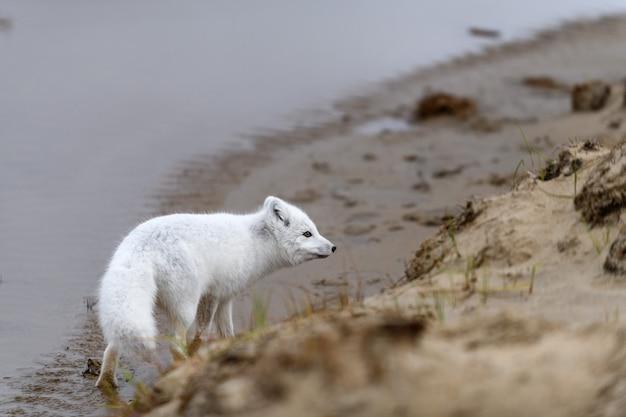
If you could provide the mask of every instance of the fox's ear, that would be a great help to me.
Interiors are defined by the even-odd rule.
[[[290,222],[287,216],[287,211],[285,207],[284,202],[280,199],[276,197],[272,196],[268,196],[265,200],[264,204],[264,208],[273,216],[283,223],[285,226],[289,226]]]

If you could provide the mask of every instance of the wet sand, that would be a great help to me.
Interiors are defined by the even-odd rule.
[[[623,125],[612,129],[605,113],[580,115],[566,126],[559,122],[569,115],[570,101],[567,93],[532,89],[522,85],[521,80],[530,75],[549,75],[568,85],[593,78],[616,82],[623,77],[624,61],[620,54],[622,43],[626,36],[626,24],[621,18],[611,18],[588,24],[573,24],[561,30],[544,34],[535,41],[520,43],[400,78],[377,88],[366,96],[351,99],[337,104],[335,119],[326,125],[270,134],[258,142],[254,151],[237,153],[221,160],[198,160],[159,193],[159,210],[164,212],[220,206],[230,210],[247,210],[256,205],[268,194],[277,194],[298,203],[313,216],[322,231],[338,243],[339,250],[334,258],[274,274],[254,288],[253,293],[269,301],[271,320],[276,321],[290,314],[292,296],[298,304],[310,298],[317,304],[344,291],[356,298],[376,293],[401,279],[407,263],[420,242],[437,230],[431,226],[442,214],[458,212],[458,206],[471,196],[486,195],[507,190],[507,181],[520,161],[529,158],[520,131],[520,126],[538,153],[550,154],[556,145],[566,143],[573,138],[596,137],[608,143],[621,138]],[[417,99],[428,89],[442,90],[469,97],[478,102],[478,115],[470,120],[437,120],[415,124],[407,122]],[[20,402],[29,404],[42,398],[44,410],[64,410],[67,392],[37,395],[39,383],[16,383],[23,395],[8,406],[14,415],[19,415]],[[76,392],[92,394],[92,381],[68,370],[77,363],[72,361],[63,372],[71,381],[66,383]],[[240,303],[237,318],[238,330],[249,327],[248,303]],[[82,345],[84,358],[100,354],[97,337],[93,336],[94,343]],[[42,366],[55,366],[53,359]]]

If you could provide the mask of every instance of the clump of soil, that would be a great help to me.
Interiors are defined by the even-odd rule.
[[[465,119],[477,113],[477,106],[474,100],[466,97],[458,96],[443,92],[436,92],[423,97],[417,104],[412,115],[412,120],[417,122],[440,117],[451,117],[461,119]]]
[[[568,149],[566,149],[559,153],[558,159],[554,159],[547,161],[546,165],[540,171],[538,177],[543,181],[549,181],[560,176],[562,174],[566,176],[570,176],[579,170],[582,166],[582,159],[574,156],[572,152]]]
[[[609,155],[593,167],[581,191],[574,199],[575,208],[580,211],[585,221],[593,225],[602,224],[618,215],[626,205],[626,143],[622,143],[611,151]]]
[[[572,103],[572,110],[576,112],[595,111],[601,110],[606,104],[610,95],[611,91],[610,85],[601,81],[592,81],[575,85],[572,91],[571,101]]]
[[[527,87],[540,90],[553,91],[568,92],[571,90],[570,86],[551,77],[543,75],[537,76],[529,76],[522,79],[522,84]]]
[[[626,275],[626,229],[622,227],[617,237],[612,243],[603,266],[605,271],[617,275]]]

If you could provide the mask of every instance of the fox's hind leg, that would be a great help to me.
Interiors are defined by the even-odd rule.
[[[109,343],[104,352],[100,373],[95,386],[103,390],[117,388],[116,371],[119,356],[118,349],[111,343]]]

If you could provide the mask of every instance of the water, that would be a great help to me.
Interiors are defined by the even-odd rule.
[[[134,224],[151,214],[152,195],[165,178],[174,174],[182,161],[244,145],[243,135],[262,127],[286,127],[305,109],[321,108],[367,84],[468,51],[477,50],[489,42],[467,36],[469,25],[500,28],[506,40],[528,35],[534,29],[566,19],[624,10],[623,1],[588,2],[581,0],[506,2],[491,0],[420,2],[412,1],[382,2],[357,0],[301,2],[278,0],[262,2],[198,1],[178,2],[159,0],[97,2],[73,0],[44,1],[4,0],[0,5],[0,16],[12,19],[13,30],[0,33],[0,295],[0,377],[19,375],[44,353],[56,351],[78,322],[84,296],[92,294],[114,246]],[[0,384],[0,398],[10,392]]]

